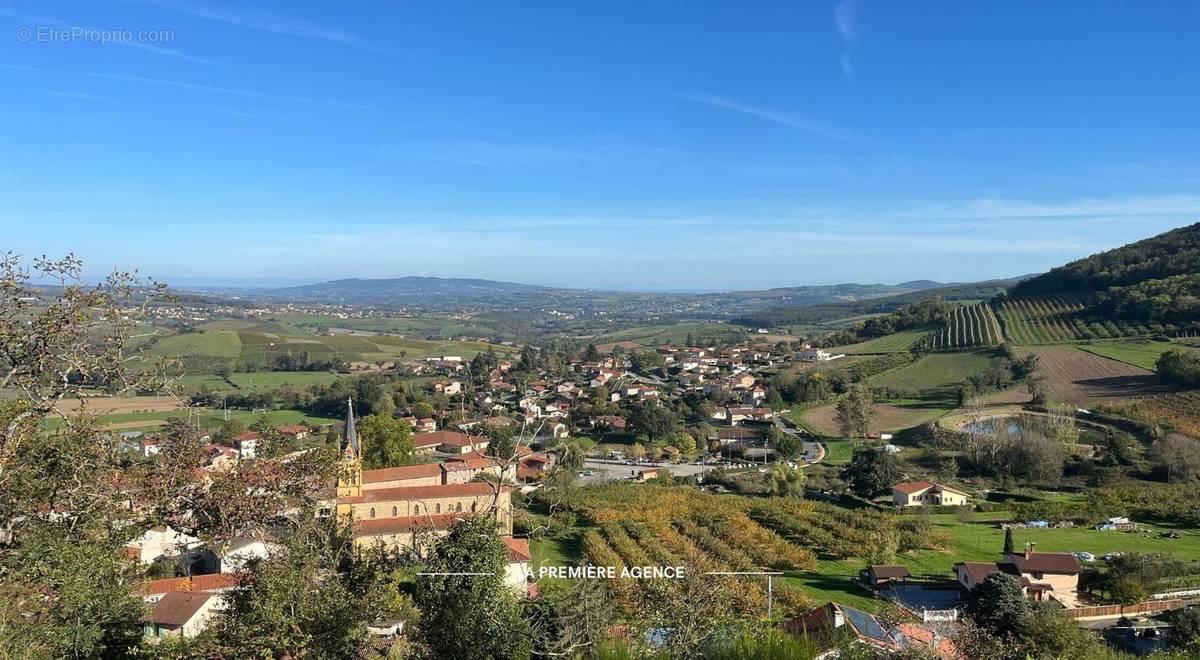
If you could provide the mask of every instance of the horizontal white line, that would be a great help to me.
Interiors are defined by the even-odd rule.
[[[420,572],[416,575],[425,576],[483,576],[498,575],[498,573],[486,572]]]
[[[775,571],[742,572],[734,572],[712,571],[704,573],[707,575],[783,575],[783,572]]]

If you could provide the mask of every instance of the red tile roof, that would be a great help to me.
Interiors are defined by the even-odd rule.
[[[1069,553],[1051,552],[1033,552],[1028,560],[1023,553],[1015,553],[1007,555],[1007,559],[1022,573],[1044,573],[1073,575],[1082,573],[1082,568],[1077,559]]]
[[[447,529],[462,513],[451,513],[438,515],[367,519],[355,521],[353,535],[359,537],[396,534],[410,532],[419,527],[430,525],[435,529],[440,530]]]
[[[135,590],[138,594],[143,596],[176,592],[205,592],[231,588],[237,585],[239,578],[238,574],[222,573],[189,576],[187,577],[153,580],[140,583],[136,586]]]
[[[904,482],[898,483],[893,486],[893,490],[906,494],[911,494],[925,490],[933,487],[935,484],[928,481],[917,481],[915,482]]]
[[[388,488],[372,490],[364,490],[362,496],[352,497],[339,497],[337,501],[348,503],[359,503],[401,501],[424,499],[433,499],[449,497],[479,496],[490,495],[494,492],[492,485],[484,482],[469,482],[471,483]],[[510,489],[506,486],[501,486],[503,492]]]
[[[407,466],[367,470],[363,470],[363,483],[375,483],[399,480],[433,477],[440,477],[441,467],[436,463]]]
[[[1010,575],[1018,576],[1016,569],[1012,564],[1000,564],[992,562],[960,562],[954,566],[962,566],[973,583],[977,584],[982,582],[991,574],[997,572],[1003,572]]]
[[[509,563],[523,562],[527,562],[531,561],[531,554],[528,540],[515,538],[506,536],[501,538],[507,549],[507,559]]]

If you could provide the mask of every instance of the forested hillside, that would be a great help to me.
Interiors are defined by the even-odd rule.
[[[1200,272],[1200,222],[1091,256],[1057,267],[1042,275],[1023,281],[1012,287],[1010,295],[1023,296],[1068,292],[1100,292],[1112,287],[1123,287],[1147,281]]]
[[[1009,297],[1025,297],[1069,293],[1087,295],[1093,302],[1088,315],[1181,325],[1200,321],[1200,223],[1195,223],[1157,236],[1084,258],[1053,269],[1045,274],[1019,283],[1008,290]]]

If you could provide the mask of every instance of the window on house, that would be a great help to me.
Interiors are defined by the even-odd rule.
[[[415,504],[413,509],[414,513],[414,515],[419,515],[420,513],[420,506],[419,504]]]
[[[374,507],[369,508],[369,517],[371,518],[375,518],[376,516],[376,511]]]
[[[477,502],[473,502],[471,505],[471,510],[472,512],[476,512],[477,510]]]
[[[398,509],[395,505],[392,508],[392,516],[395,517],[398,515]]]
[[[438,504],[435,504],[435,512],[440,514],[442,508],[440,503],[436,503]]]
[[[456,505],[456,510],[457,512],[461,512],[462,510],[462,504],[463,503],[459,502]]]

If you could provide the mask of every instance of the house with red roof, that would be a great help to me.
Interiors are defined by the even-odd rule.
[[[1077,593],[1082,568],[1074,555],[1064,552],[1036,552],[1036,543],[1028,543],[1023,552],[1005,554],[1000,562],[962,562],[955,564],[956,578],[961,586],[969,591],[993,573],[1000,572],[1010,575],[1018,580],[1027,595],[1037,601],[1053,599],[1068,607],[1078,606]]]

